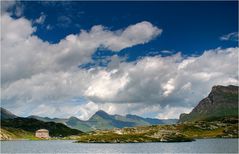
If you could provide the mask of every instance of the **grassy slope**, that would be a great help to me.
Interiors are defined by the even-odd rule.
[[[77,138],[73,138],[78,140],[78,142],[82,142],[105,143],[117,143],[140,142],[152,142],[167,141],[171,142],[176,141],[189,141],[196,138],[238,138],[238,119],[231,119],[205,122],[206,121],[194,122],[190,122],[182,124],[166,125],[161,125],[145,126],[128,128],[109,130],[102,131],[98,131],[80,136]]]
[[[0,130],[1,131],[0,134],[1,134],[0,137],[1,140],[14,140],[19,139],[34,140],[38,140],[38,138],[36,138],[34,133],[22,130],[23,129],[7,128],[2,128]]]

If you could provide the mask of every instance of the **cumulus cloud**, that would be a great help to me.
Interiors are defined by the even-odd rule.
[[[2,15],[1,25],[3,29],[1,38],[2,42],[1,51],[2,90],[1,101],[3,106],[15,112],[20,115],[33,114],[55,117],[66,117],[74,115],[82,119],[87,119],[97,110],[102,109],[112,114],[125,114],[129,113],[142,115],[146,115],[154,111],[156,117],[165,118],[175,118],[182,112],[187,112],[193,108],[200,100],[208,94],[212,86],[217,84],[224,85],[233,84],[238,85],[238,48],[231,48],[223,49],[219,48],[206,51],[201,56],[188,56],[186,59],[180,52],[166,57],[158,56],[150,57],[146,57],[134,62],[128,62],[122,61],[116,56],[112,57],[108,67],[96,67],[88,70],[77,67],[81,64],[91,61],[91,55],[98,49],[103,48],[117,52],[125,48],[140,44],[144,44],[161,34],[162,30],[145,21],[130,26],[126,28],[115,31],[111,31],[102,25],[93,26],[89,31],[83,30],[77,35],[69,35],[56,44],[51,44],[43,41],[32,33],[37,29],[32,27],[32,23],[24,18],[13,19],[6,14]],[[72,98],[82,97],[86,100],[84,102],[72,101]],[[19,31],[19,24],[22,28]]]
[[[220,37],[220,40],[226,41],[230,41],[228,40],[233,41],[238,41],[239,36],[238,32],[233,32],[228,34],[227,34]]]
[[[130,47],[136,44],[142,44],[146,43],[151,40],[157,36],[162,33],[162,30],[152,25],[151,23],[144,21],[128,27],[124,30],[122,31],[118,31],[118,35],[117,37],[113,37],[110,39],[105,40],[106,44],[104,45],[110,49],[110,50],[117,51],[121,50],[121,49],[126,47]],[[96,29],[100,29],[103,27],[98,27]]]
[[[111,84],[120,84],[119,78],[117,82],[113,80],[119,76],[123,77],[126,84],[121,89],[119,88],[117,93],[110,96],[104,97],[102,96],[100,91],[94,93],[94,98],[93,95],[87,96],[97,102],[115,101],[138,103],[159,103],[162,105],[169,103],[175,105],[190,105],[197,103],[198,100],[203,97],[202,94],[205,96],[212,86],[216,84],[237,84],[237,56],[238,48],[230,48],[228,49],[218,49],[205,51],[204,54],[198,57],[191,57],[184,59],[180,53],[166,57],[157,56],[144,58],[136,63],[120,63],[117,71],[115,74],[111,74],[112,82]],[[109,88],[107,87],[101,87],[101,91]],[[190,96],[190,102],[187,100]],[[95,85],[94,88],[98,88]]]
[[[36,27],[32,27],[32,23],[28,20],[24,18],[14,19],[7,14],[3,14],[1,22],[2,30],[2,34],[1,38],[2,42],[2,63],[1,67],[3,76],[2,81],[3,84],[25,78],[29,78],[34,75],[51,71],[56,72],[66,70],[77,70],[79,65],[91,61],[91,55],[98,49],[103,48],[116,51],[139,44],[145,43],[157,36],[161,30],[154,26],[148,22],[142,22],[135,25],[136,29],[132,29],[133,24],[124,30],[112,31],[108,30],[107,28],[100,25],[92,27],[89,31],[83,30],[77,35],[69,35],[56,44],[49,44],[48,42],[44,42],[36,36],[32,35],[36,30]],[[142,26],[142,31],[137,30],[138,26]],[[124,42],[120,45],[116,44],[121,43],[122,41]],[[21,29],[18,28],[20,25]]]
[[[43,102],[52,107],[56,111],[67,110],[65,117],[73,114],[83,119],[89,118],[96,110],[101,109],[113,114],[117,113],[122,114],[130,113],[137,114],[144,114],[153,110],[158,113],[157,117],[166,118],[175,118],[182,112],[188,112],[204,97],[208,94],[212,86],[219,84],[224,85],[233,84],[237,85],[238,81],[237,68],[238,48],[230,48],[226,49],[217,49],[206,51],[200,57],[190,57],[186,59],[182,58],[181,54],[177,54],[169,57],[148,57],[140,60],[135,63],[131,63],[123,62],[118,64],[117,69],[102,68],[95,68],[88,70],[81,69],[75,72],[69,71],[70,72],[46,73],[33,76],[30,79],[18,80],[2,90],[3,103],[8,102],[13,99],[16,104],[20,105],[26,105],[33,108],[39,105]],[[91,110],[88,103],[81,105],[69,102],[69,98],[80,96],[86,97],[87,102],[91,102]],[[49,112],[49,116],[58,116],[63,112]]]

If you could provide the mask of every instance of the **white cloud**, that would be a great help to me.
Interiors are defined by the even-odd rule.
[[[7,14],[3,14],[1,22],[2,30],[2,66],[1,66],[3,77],[3,84],[25,78],[29,78],[34,75],[40,73],[44,73],[50,71],[55,71],[53,72],[68,70],[77,70],[79,65],[91,61],[91,55],[99,48],[113,49],[116,43],[125,42],[117,46],[117,51],[135,45],[148,42],[156,36],[160,30],[147,22],[143,22],[136,24],[136,28],[142,25],[142,28],[145,28],[145,33],[146,37],[142,39],[142,32],[131,32],[127,27],[126,30],[110,31],[100,25],[92,27],[90,31],[82,30],[80,34],[76,35],[69,35],[64,39],[63,39],[57,44],[49,44],[48,42],[44,42],[36,36],[32,35],[36,28],[32,27],[32,23],[24,18],[14,19]],[[108,41],[106,40],[117,40],[117,42]],[[127,35],[126,31],[132,33]],[[126,35],[131,38],[126,39]],[[21,29],[18,28],[20,25]]]
[[[126,47],[130,47],[136,44],[142,44],[146,43],[151,40],[157,36],[162,33],[162,30],[152,25],[151,23],[144,21],[128,27],[124,30],[121,32],[119,32],[117,37],[113,37],[110,39],[105,40],[106,44],[105,46],[107,46],[110,50],[117,51],[121,50],[121,49]]]
[[[175,52],[173,51],[167,50],[164,50],[160,51],[161,53],[168,54],[173,54]]]
[[[170,80],[169,79],[165,85],[162,86],[164,87],[162,87],[164,91],[163,94],[165,96],[169,96],[170,92],[171,94],[175,88],[174,86],[175,82],[175,81],[172,77]]]
[[[168,119],[169,117],[174,119],[178,119],[181,113],[187,113],[191,112],[192,108],[180,107],[174,107],[166,106],[166,107],[162,109],[161,114],[160,112],[157,116],[157,118],[162,119]]]
[[[228,34],[227,34],[220,37],[220,40],[226,41],[230,40],[231,41],[238,41],[239,37],[239,36],[238,32],[233,32]]]
[[[238,48],[230,48],[226,49],[218,49],[206,51],[200,57],[192,57],[195,59],[183,67],[178,67],[186,63],[187,59],[183,59],[180,54],[167,57],[148,57],[140,60],[136,63],[128,63],[124,62],[118,63],[117,70],[115,65],[113,69],[107,68],[96,68],[88,70],[79,69],[78,71],[74,71],[43,73],[35,75],[28,79],[22,79],[17,81],[2,89],[3,103],[13,100],[17,105],[21,106],[25,105],[31,108],[41,105],[43,103],[53,108],[56,112],[45,114],[52,116],[66,116],[74,115],[82,119],[88,119],[97,109],[102,109],[112,114],[124,114],[129,113],[145,115],[153,111],[158,113],[158,117],[165,118],[176,118],[181,112],[187,112],[191,109],[204,97],[208,94],[212,86],[220,84],[225,85],[233,84],[238,85],[237,64],[238,52]],[[80,96],[87,98],[86,104],[78,105],[68,101],[72,98]]]
[[[128,81],[127,73],[122,76],[117,76],[117,70],[113,70],[109,72],[102,70],[103,71],[98,71],[96,75],[94,76],[90,82],[89,86],[85,92],[84,95],[88,97],[95,97],[103,99],[109,99],[113,96],[114,96],[121,90],[123,90]]]
[[[121,114],[132,113],[144,115],[153,111],[158,113],[158,117],[170,118],[178,116],[179,112],[187,111],[197,104],[200,100],[208,94],[212,86],[218,84],[223,85],[234,84],[238,85],[238,48],[216,49],[205,51],[201,56],[184,58],[180,53],[165,57],[158,56],[150,57],[145,57],[135,62],[125,62],[116,56],[112,57],[108,68],[104,68],[96,67],[89,70],[85,70],[78,67],[78,65],[91,61],[91,56],[97,49],[104,48],[111,50],[116,51],[139,44],[144,44],[158,36],[162,31],[148,22],[141,22],[123,29],[116,31],[112,31],[100,25],[92,27],[89,31],[83,30],[78,35],[69,35],[56,44],[51,44],[43,41],[32,33],[37,29],[32,27],[32,23],[24,18],[14,19],[3,13],[1,23],[2,29],[1,44],[1,70],[2,74],[1,101],[4,107],[11,109],[20,115],[25,113],[52,116],[67,116],[74,115],[83,119],[88,119],[97,109],[102,109],[112,114],[116,113]],[[69,100],[76,97],[84,97],[86,100],[84,104],[70,101]]]
[[[24,11],[24,5],[23,5],[19,2],[17,2],[15,8],[15,12],[14,12],[17,17],[21,17],[23,15]]]
[[[178,70],[183,69],[185,68],[196,60],[194,57],[192,57],[187,59],[186,59],[181,62],[178,66]]]
[[[12,18],[7,14],[4,14],[0,17],[2,18],[1,22],[2,32],[1,39],[4,41],[2,45],[5,45],[5,43],[20,43],[27,40],[27,39],[31,37],[31,35],[35,30],[35,28],[31,26],[31,22],[24,18],[17,19],[15,20]],[[20,26],[21,28],[21,29],[19,28]]]
[[[45,22],[46,16],[43,12],[42,12],[39,18],[37,18],[34,22],[38,24],[43,24]]]

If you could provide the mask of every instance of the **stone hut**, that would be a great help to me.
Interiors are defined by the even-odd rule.
[[[50,138],[49,133],[50,132],[46,129],[40,129],[35,132],[35,136],[39,138],[49,139]]]

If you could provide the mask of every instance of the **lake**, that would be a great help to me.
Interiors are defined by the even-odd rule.
[[[199,139],[193,142],[168,143],[138,143],[116,144],[105,144],[101,143],[99,144],[89,143],[91,144],[85,143],[74,143],[70,140],[40,141],[1,141],[1,153],[166,153],[164,152],[171,153],[238,153],[238,139]]]

